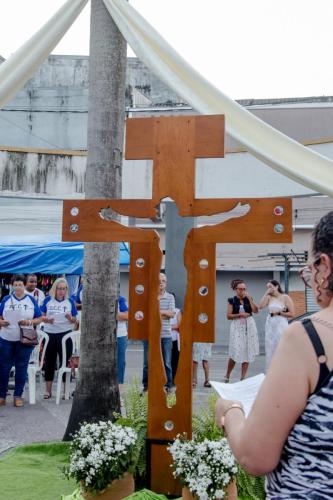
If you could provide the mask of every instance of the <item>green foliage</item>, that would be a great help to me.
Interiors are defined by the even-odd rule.
[[[157,494],[149,490],[145,489],[138,491],[127,497],[126,496],[126,500],[167,500],[167,497],[163,495],[159,494]]]
[[[171,408],[176,405],[177,401],[176,393],[168,393],[166,397],[166,403],[168,408]]]
[[[218,398],[216,394],[211,394],[208,400],[208,404],[207,408],[203,407],[200,407],[199,412],[192,417],[192,427],[193,435],[198,441],[202,441],[205,439],[214,440],[218,440],[225,436],[224,435],[223,431],[216,425],[215,420],[215,405]]]
[[[252,476],[247,473],[240,467],[237,476],[237,482],[238,498],[244,500],[263,500],[266,498],[264,484],[264,477],[256,477]]]
[[[136,485],[144,485],[146,476],[146,439],[147,431],[148,409],[148,397],[146,392],[141,396],[138,381],[134,380],[133,384],[128,389],[124,396],[124,415],[115,415],[116,419],[115,423],[126,426],[130,426],[136,431],[138,438],[137,437],[136,452],[134,474]]]

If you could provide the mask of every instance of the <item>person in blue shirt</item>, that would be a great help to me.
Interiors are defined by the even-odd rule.
[[[49,340],[45,354],[45,381],[46,387],[44,399],[48,399],[52,397],[52,386],[54,378],[57,356],[59,356],[60,366],[62,363],[62,338],[73,330],[75,324],[77,319],[77,309],[73,299],[69,298],[67,282],[65,278],[57,278],[50,289],[49,296],[45,298],[43,305],[41,306],[41,310],[44,314],[43,318],[44,324],[44,330],[49,336]],[[68,338],[66,352],[66,366],[72,353],[72,341]]]
[[[126,363],[126,354],[128,335],[127,331],[128,311],[128,307],[126,299],[122,296],[119,296],[118,302],[117,325],[117,362],[118,384],[120,385],[124,383],[124,379]]]
[[[72,297],[74,300],[76,304],[77,310],[80,311],[82,307],[82,300],[83,284],[81,284],[78,288],[77,292],[72,295]]]
[[[6,397],[10,371],[13,365],[15,368],[15,379],[14,402],[14,407],[22,407],[24,403],[22,396],[26,379],[29,360],[34,347],[25,345],[20,342],[20,326],[34,327],[41,322],[42,318],[41,312],[35,299],[26,293],[25,287],[26,283],[26,279],[24,275],[14,275],[11,281],[13,290],[12,294],[5,296],[0,305],[0,406],[6,405]]]

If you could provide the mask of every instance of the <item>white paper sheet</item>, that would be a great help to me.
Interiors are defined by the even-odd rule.
[[[266,376],[262,372],[261,374],[251,377],[239,382],[235,383],[223,383],[215,381],[209,381],[221,398],[226,399],[240,401],[244,408],[246,418],[247,417],[253,405],[253,403],[258,393],[260,387]]]

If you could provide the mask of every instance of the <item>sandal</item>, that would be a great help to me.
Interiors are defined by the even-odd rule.
[[[229,383],[230,380],[229,377],[224,377],[224,383]]]
[[[211,388],[212,387],[209,381],[205,381],[203,385],[205,386],[203,387]]]
[[[196,388],[197,384],[197,382],[193,382],[192,385],[193,388]]]
[[[24,400],[22,398],[16,397],[14,399],[14,406],[17,407],[23,407],[24,405]]]
[[[45,393],[43,398],[45,399],[43,400],[47,400],[52,398],[52,394],[50,393]]]

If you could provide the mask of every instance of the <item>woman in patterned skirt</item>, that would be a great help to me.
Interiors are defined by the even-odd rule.
[[[329,500],[333,499],[333,316],[333,211],[322,218],[314,230],[311,257],[308,264],[301,274],[306,285],[312,287],[317,302],[321,310],[301,322],[293,322],[286,330],[278,346],[267,374],[246,420],[241,402],[219,399],[216,409],[216,421],[225,428],[231,448],[240,465],[251,474],[258,475],[267,474],[266,490],[268,499],[273,500],[310,499]]]
[[[259,345],[257,329],[252,314],[258,312],[258,308],[251,296],[248,295],[246,285],[244,281],[240,279],[236,279],[231,282],[231,289],[235,292],[235,296],[228,299],[227,317],[231,322],[229,344],[229,358],[224,382],[229,382],[231,373],[236,363],[241,363],[241,380],[245,378],[248,369],[249,363],[254,361],[255,356],[259,354]]]

